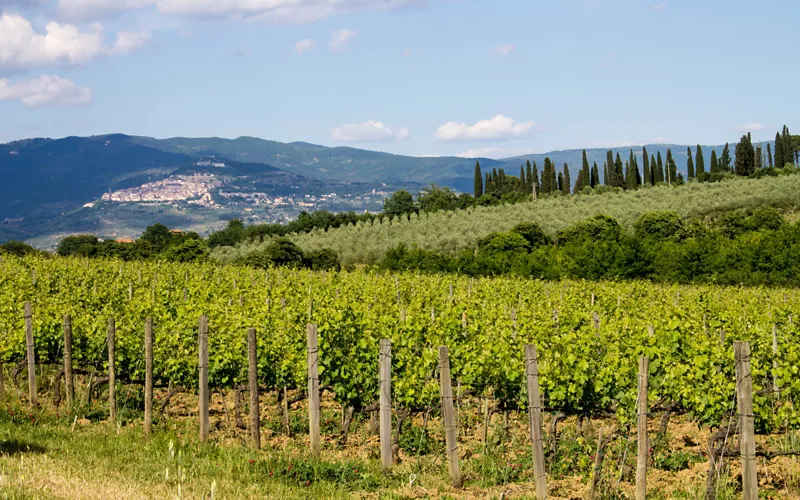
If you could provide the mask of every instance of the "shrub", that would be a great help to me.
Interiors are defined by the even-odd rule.
[[[307,253],[305,257],[305,266],[314,270],[322,270],[339,271],[341,267],[338,256],[335,251],[327,248]]]
[[[524,238],[528,243],[529,247],[533,249],[550,244],[550,239],[541,228],[541,227],[534,223],[527,222],[519,224],[512,229],[511,232],[518,234]]]
[[[506,233],[493,233],[484,238],[479,240],[478,247],[480,251],[491,253],[527,253],[530,249],[530,244],[523,236],[515,232],[510,232]]]
[[[613,241],[618,241],[622,234],[622,229],[616,220],[605,215],[600,214],[590,219],[574,223],[559,233],[557,237],[559,245],[569,243],[581,243],[600,240]]]
[[[665,241],[669,240],[674,241],[681,241],[686,235],[686,230],[683,221],[677,212],[671,211],[658,211],[643,214],[637,221],[634,226],[635,235],[639,238],[644,240]]]

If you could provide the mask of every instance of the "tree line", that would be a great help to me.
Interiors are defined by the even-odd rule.
[[[630,233],[624,230],[615,219],[602,215],[570,225],[551,238],[535,223],[521,223],[508,232],[495,232],[479,240],[476,248],[464,250],[456,254],[446,254],[401,244],[387,252],[377,267],[390,271],[446,272],[477,276],[515,275],[525,277],[554,280],[566,278],[596,280],[607,279],[616,280],[639,279],[679,283],[710,283],[730,285],[800,285],[800,223],[787,223],[779,211],[770,207],[762,207],[749,212],[740,210],[726,213],[714,221],[684,220],[675,212],[649,212],[641,216]]]

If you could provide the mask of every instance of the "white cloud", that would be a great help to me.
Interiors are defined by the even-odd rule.
[[[41,75],[40,78],[12,83],[5,79],[0,79],[0,100],[17,100],[30,107],[51,106],[86,106],[92,102],[92,93],[90,89],[84,87],[80,87],[70,80],[56,76]]]
[[[332,37],[329,43],[330,47],[332,51],[343,51],[348,49],[351,40],[356,36],[356,32],[348,29],[341,29],[333,32]]]
[[[54,65],[68,66],[85,64],[98,56],[128,52],[149,41],[149,33],[137,33],[119,32],[114,46],[106,46],[102,25],[94,24],[90,31],[84,32],[74,25],[51,22],[45,26],[46,34],[37,34],[27,19],[18,15],[3,13],[0,19],[0,72],[22,71],[41,66]]]
[[[503,57],[510,55],[511,53],[515,51],[515,45],[511,44],[502,44],[497,46],[493,49],[493,53],[498,56]]]
[[[435,134],[436,138],[446,141],[506,139],[521,138],[530,136],[535,131],[535,123],[531,121],[522,123],[517,123],[511,118],[499,114],[490,119],[479,121],[473,125],[469,125],[452,121],[444,124],[439,127]]]
[[[656,11],[660,11],[665,9],[667,7],[668,3],[667,1],[662,1],[657,3],[652,6],[652,10]]]
[[[125,54],[141,47],[149,42],[151,37],[150,33],[146,32],[119,32],[117,35],[113,51],[119,54]]]
[[[764,130],[766,128],[763,124],[755,122],[750,123],[746,123],[738,126],[734,128],[735,131],[744,133]]]
[[[314,40],[309,39],[305,39],[295,43],[295,50],[297,54],[303,54],[309,52],[315,48],[316,44]]]
[[[390,11],[427,3],[430,0],[156,0],[159,11],[169,14],[187,16],[221,18],[246,21],[262,21],[274,23],[309,23],[318,21],[336,14],[367,10]],[[96,2],[112,3],[118,0],[92,0]]]
[[[362,123],[344,125],[334,128],[331,132],[331,139],[336,142],[352,143],[401,141],[409,139],[410,135],[409,129],[401,128],[395,131],[384,124],[375,120],[370,120]]]
[[[58,0],[57,8],[60,14],[68,19],[81,20],[96,20],[117,15],[125,11],[141,9],[155,5],[158,0]]]

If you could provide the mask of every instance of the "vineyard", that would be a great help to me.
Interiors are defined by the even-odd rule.
[[[680,415],[706,429],[728,428],[736,415],[734,341],[749,342],[755,429],[761,435],[787,433],[800,426],[800,413],[793,402],[800,396],[800,344],[794,315],[800,307],[800,295],[795,290],[702,286],[672,286],[643,283],[544,282],[509,278],[473,279],[453,276],[395,275],[278,270],[262,271],[236,267],[5,257],[0,262],[0,357],[7,384],[23,373],[26,362],[26,318],[30,321],[37,366],[63,366],[65,315],[70,318],[72,364],[77,372],[102,377],[108,370],[109,319],[113,319],[116,385],[136,385],[145,379],[145,324],[152,325],[154,386],[174,392],[198,392],[198,329],[203,330],[201,316],[207,317],[208,384],[212,391],[248,388],[248,329],[255,328],[257,386],[287,400],[294,393],[299,401],[308,387],[308,325],[317,325],[319,385],[328,401],[348,416],[376,410],[379,400],[379,352],[382,338],[391,341],[391,403],[398,434],[405,420],[440,412],[440,346],[447,346],[453,399],[479,401],[501,413],[523,415],[529,410],[525,345],[537,346],[542,412],[550,416],[611,419],[616,429],[636,428],[639,357],[647,357],[649,382],[647,402],[651,415]]]

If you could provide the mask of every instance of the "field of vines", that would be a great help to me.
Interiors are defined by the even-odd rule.
[[[378,401],[378,352],[380,339],[392,339],[393,404],[397,410],[417,411],[438,405],[437,348],[449,347],[452,377],[462,394],[493,398],[504,409],[525,409],[523,345],[537,345],[544,410],[573,414],[613,414],[622,422],[634,420],[637,383],[637,358],[644,354],[650,358],[650,405],[655,408],[673,405],[702,425],[714,427],[726,422],[735,407],[733,341],[750,341],[757,430],[767,431],[800,425],[800,413],[793,403],[800,393],[800,344],[793,316],[800,307],[800,296],[795,290],[656,285],[648,283],[543,282],[518,279],[470,279],[452,276],[389,275],[276,270],[267,272],[233,267],[5,257],[0,262],[0,360],[8,366],[24,364],[26,348],[23,304],[30,301],[37,363],[61,364],[63,355],[63,315],[72,316],[73,365],[102,370],[106,363],[105,346],[109,317],[116,320],[116,372],[120,381],[144,379],[144,318],[153,319],[155,335],[154,356],[156,384],[197,388],[197,345],[198,317],[209,316],[209,385],[226,389],[247,384],[247,327],[257,329],[259,385],[269,388],[305,388],[307,383],[306,324],[319,325],[320,384],[344,407],[362,408]],[[781,394],[779,405],[772,396],[774,381]]]
[[[462,210],[412,214],[409,219],[396,217],[392,220],[365,222],[327,231],[317,230],[304,234],[292,235],[291,239],[306,251],[329,248],[337,252],[343,265],[358,264],[374,264],[384,256],[387,251],[401,243],[443,253],[455,253],[461,250],[475,247],[479,239],[495,231],[505,231],[522,222],[534,222],[551,236],[575,222],[588,219],[598,214],[604,214],[615,218],[623,227],[630,228],[644,212],[663,210],[675,210],[683,217],[690,218],[712,216],[731,210],[770,206],[789,211],[796,210],[800,205],[800,174],[758,179],[733,179],[717,183],[692,183],[678,188],[662,186],[624,192],[545,198],[538,201],[491,207],[479,207]],[[224,262],[230,262],[264,245],[259,242],[249,242],[237,247],[222,247],[213,252],[213,257]]]

